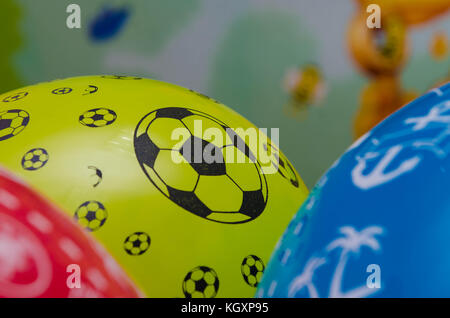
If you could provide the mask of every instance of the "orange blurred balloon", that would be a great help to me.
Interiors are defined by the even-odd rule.
[[[409,56],[408,33],[409,27],[435,18],[446,13],[450,8],[450,0],[355,0],[359,5],[358,12],[350,23],[348,33],[348,43],[351,54],[358,67],[370,76],[370,82],[364,89],[361,95],[360,106],[354,121],[354,134],[356,138],[361,136],[393,112],[418,97],[418,93],[414,91],[406,91],[402,88],[400,73]],[[440,59],[446,56],[448,49],[445,34],[436,34],[429,50],[436,59]],[[365,9],[372,4],[377,4],[380,8],[381,28],[369,28],[366,21],[374,13]]]
[[[359,67],[370,75],[391,75],[397,73],[405,63],[408,55],[408,44],[406,31],[406,27],[402,20],[394,16],[382,17],[382,27],[379,29],[375,28],[371,29],[366,26],[367,15],[364,11],[354,16],[350,23],[348,31],[348,43],[352,56]]]
[[[392,113],[417,97],[418,97],[418,93],[411,91],[403,91],[398,79],[396,76],[381,76],[376,78],[365,87],[362,93],[360,103],[360,107],[355,118],[354,125],[354,134],[356,138],[360,137]]]

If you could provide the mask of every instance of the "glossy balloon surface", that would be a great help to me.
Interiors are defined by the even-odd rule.
[[[87,235],[81,228],[56,207],[40,196],[26,185],[0,169],[0,297],[17,298],[43,297],[47,298],[86,297],[138,297],[140,293],[113,258],[94,240]]]
[[[450,297],[450,288],[448,270],[450,266],[450,254],[448,247],[450,240],[450,202],[448,192],[450,184],[450,83],[438,89],[434,89],[393,114],[356,142],[328,171],[320,180],[284,234],[270,262],[257,293],[262,297]]]
[[[307,195],[307,190],[299,176],[287,159],[253,124],[229,108],[206,96],[174,85],[136,77],[118,76],[94,76],[60,80],[23,88],[0,96],[0,162],[26,180],[61,206],[84,227],[103,243],[150,297],[251,297],[254,293],[264,267],[252,268],[259,261],[266,264],[278,238]],[[201,149],[217,155],[220,160],[209,162],[193,158],[186,151],[199,144]],[[253,132],[261,144],[250,141],[239,128]],[[261,150],[272,150],[271,156],[263,157]],[[244,162],[237,162],[243,156]]]

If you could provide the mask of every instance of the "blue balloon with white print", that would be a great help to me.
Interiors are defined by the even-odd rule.
[[[257,297],[450,297],[450,83],[428,93],[394,113],[356,142],[333,165],[319,181],[291,223],[279,242],[257,291]]]

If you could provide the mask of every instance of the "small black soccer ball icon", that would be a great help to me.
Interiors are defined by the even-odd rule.
[[[80,225],[84,228],[89,231],[95,231],[102,227],[106,221],[108,216],[107,210],[103,204],[97,201],[87,201],[79,206],[74,215],[75,218]]]
[[[265,268],[263,261],[257,256],[253,255],[248,255],[250,256],[245,257],[241,265],[241,272],[245,281],[249,286],[253,287],[257,287],[262,278],[263,273]]]
[[[0,141],[8,139],[13,137],[17,135],[24,130],[27,125],[29,124],[30,118],[29,114],[26,111],[18,109],[11,109],[13,110],[0,111]]]
[[[279,174],[290,182],[294,187],[299,188],[299,180],[294,170],[294,169],[285,156],[281,153],[277,147],[269,142],[269,143],[262,145],[264,146],[264,150],[272,155],[272,162],[273,166],[277,169]]]
[[[151,241],[150,237],[147,233],[143,232],[135,232],[127,237],[124,242],[124,249],[129,255],[136,256],[141,255],[147,251],[150,246]]]
[[[29,151],[23,156],[21,164],[22,164],[23,169],[30,171],[38,170],[46,165],[49,159],[49,155],[47,151],[45,149],[41,148],[34,148]]]
[[[124,80],[140,80],[144,78],[131,76],[119,75],[104,75],[100,77],[107,79]]]
[[[107,126],[113,124],[117,118],[117,114],[113,110],[105,108],[97,108],[86,111],[79,118],[80,123],[88,127],[97,128]]]
[[[66,87],[63,87],[59,88],[52,90],[52,94],[57,95],[63,95],[68,94],[72,92],[72,88]]]
[[[214,298],[217,294],[219,287],[219,279],[216,272],[212,268],[205,266],[198,266],[190,271],[185,277],[182,286],[183,292],[186,298]]]
[[[213,102],[217,104],[220,104],[220,102],[212,98],[211,97],[199,92],[195,91],[191,89],[188,89],[188,91],[198,96]]]
[[[3,99],[3,102],[7,103],[12,102],[14,102],[20,100],[24,98],[28,95],[28,92],[18,92],[18,93],[8,96]]]

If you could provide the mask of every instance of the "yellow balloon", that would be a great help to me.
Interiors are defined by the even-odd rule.
[[[106,246],[149,297],[249,297],[253,295],[276,242],[307,195],[307,189],[290,163],[262,132],[239,114],[210,98],[187,89],[157,81],[127,76],[92,76],[66,79],[34,85],[0,95],[0,163],[19,175],[64,209]],[[249,137],[253,131],[258,142]],[[269,150],[270,154],[262,152],[261,148]]]

